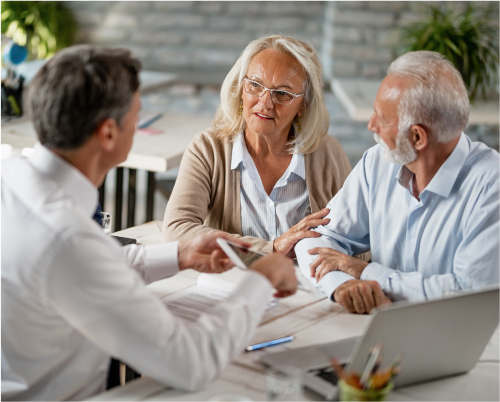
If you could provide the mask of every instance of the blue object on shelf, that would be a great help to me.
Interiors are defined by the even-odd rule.
[[[28,53],[26,47],[21,46],[12,42],[11,42],[5,46],[2,58],[5,64],[16,65],[20,64],[26,60]]]

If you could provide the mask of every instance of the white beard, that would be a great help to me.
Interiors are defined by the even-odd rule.
[[[406,135],[399,132],[396,138],[396,149],[390,149],[386,143],[382,139],[378,134],[374,133],[374,137],[375,141],[383,147],[383,154],[388,162],[402,165],[406,165],[414,161],[417,157],[417,152]]]

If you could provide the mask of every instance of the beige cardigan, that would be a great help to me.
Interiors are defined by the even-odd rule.
[[[232,147],[234,142],[229,138],[221,140],[216,138],[207,131],[197,135],[191,142],[183,156],[175,186],[168,202],[163,223],[162,238],[164,242],[191,238],[201,234],[219,230],[240,236],[242,236],[240,205],[240,169],[231,170]],[[306,175],[306,184],[308,189],[311,212],[316,212],[325,207],[342,186],[351,169],[349,161],[338,140],[330,136],[325,136],[315,152],[304,155]],[[247,236],[243,239],[253,244],[252,248],[268,253],[272,251],[272,241]]]

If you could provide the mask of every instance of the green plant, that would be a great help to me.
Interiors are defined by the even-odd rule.
[[[19,45],[28,47],[29,60],[47,58],[52,56],[56,51],[72,44],[76,33],[76,23],[71,13],[58,1],[1,1],[1,32],[12,39]]]
[[[493,16],[498,16],[498,2],[493,2],[487,5],[469,2],[464,9],[460,9],[453,2],[439,5],[423,4],[420,13],[421,19],[400,29],[405,51],[428,50],[439,52],[448,58],[461,73],[469,92],[469,96],[472,101],[480,91],[484,98],[496,88],[498,76],[499,50],[499,32]]]

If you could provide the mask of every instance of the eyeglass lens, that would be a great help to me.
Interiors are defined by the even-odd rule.
[[[290,94],[284,91],[276,90],[269,90],[271,94],[271,97],[274,102],[286,105],[290,104],[293,101],[294,97]],[[263,85],[254,81],[246,80],[244,82],[244,87],[246,92],[252,95],[260,97],[266,89]]]

